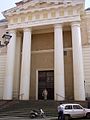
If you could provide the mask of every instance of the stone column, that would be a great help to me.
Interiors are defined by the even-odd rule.
[[[6,100],[12,100],[13,94],[13,87],[14,73],[14,69],[15,65],[14,67],[15,63],[15,54],[16,40],[16,32],[17,31],[14,30],[10,31],[10,33],[12,37],[10,40],[10,42],[7,47],[7,59],[6,74],[6,78],[4,84],[4,88],[3,99]]]
[[[83,69],[84,71],[83,66],[83,62],[82,49],[81,38],[80,23],[78,22],[74,23],[72,23],[72,40],[73,54],[73,63],[74,77],[74,99],[77,100],[85,100],[85,96],[84,81],[84,73]]]
[[[13,94],[14,99],[19,99],[19,96],[20,92],[19,94],[20,90],[20,81],[21,67],[21,48],[22,38],[22,34],[19,32],[17,32],[17,36],[16,47],[16,51],[15,55],[16,53],[15,62],[15,66],[14,70],[15,68],[14,81]]]
[[[54,96],[55,94],[55,100],[64,100],[65,98],[65,93],[64,78],[64,62],[63,47],[63,34],[62,25],[61,24],[57,24],[56,26],[55,24],[54,31],[54,77],[55,81],[54,86],[55,91]]]
[[[21,72],[21,76],[20,91],[20,99],[23,100],[29,100],[29,93],[30,79],[30,68],[31,64],[30,66],[31,62],[31,29],[29,28],[25,28],[24,31],[23,42],[22,55],[22,59]]]

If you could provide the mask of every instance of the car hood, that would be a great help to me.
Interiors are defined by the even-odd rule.
[[[84,108],[86,112],[90,112],[90,109],[86,108]]]

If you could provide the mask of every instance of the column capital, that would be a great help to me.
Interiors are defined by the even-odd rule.
[[[77,26],[81,27],[80,26],[80,22],[78,21],[74,22],[72,22],[71,25],[72,27]]]
[[[54,28],[62,28],[63,24],[56,24],[55,23]]]
[[[23,31],[26,32],[31,32],[31,28],[23,28]]]

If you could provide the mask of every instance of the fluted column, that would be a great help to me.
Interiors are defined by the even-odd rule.
[[[85,100],[85,96],[84,81],[84,73],[83,69],[84,71],[83,66],[83,62],[82,49],[81,38],[80,23],[78,22],[74,22],[76,23],[72,23],[72,39],[73,53],[73,63],[74,77],[74,99],[77,100]]]
[[[20,99],[25,100],[29,100],[29,93],[30,79],[30,68],[31,64],[30,66],[31,62],[31,29],[29,28],[25,28],[24,31],[23,42],[22,55],[22,59],[21,72],[21,76],[20,91]]]
[[[65,98],[65,94],[64,79],[64,62],[63,47],[63,34],[62,25],[61,24],[57,24],[56,26],[55,24],[54,31],[54,75],[55,79],[54,77],[55,83],[53,84],[55,84],[54,88],[55,90],[55,94],[54,92],[55,98],[55,100],[64,100]]]
[[[15,58],[15,54],[16,40],[16,32],[17,31],[13,30],[11,31],[10,32],[10,33],[12,37],[10,40],[10,42],[7,47],[8,47],[7,50],[7,59],[6,74],[6,78],[4,84],[4,88],[3,99],[6,100],[11,100],[13,96],[13,86],[14,72]]]

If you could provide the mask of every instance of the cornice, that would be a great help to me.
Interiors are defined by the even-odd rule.
[[[85,0],[73,0],[75,1],[71,0],[24,0],[16,4],[21,4],[16,6],[16,7],[10,9],[3,12],[2,12],[4,16],[7,16],[5,17],[10,16],[11,16],[19,14],[23,14],[24,13],[37,11],[46,10],[54,8],[62,7],[67,8],[65,7],[71,6],[82,5],[82,8],[84,3],[82,2]]]

